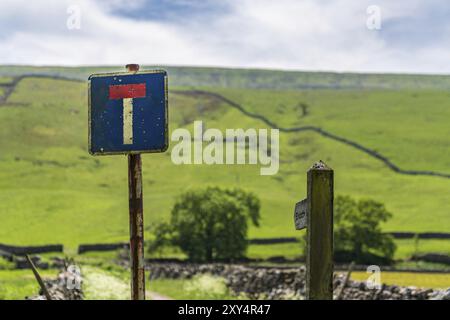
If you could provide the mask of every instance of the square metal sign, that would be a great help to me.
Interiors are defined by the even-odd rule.
[[[89,77],[89,152],[93,155],[130,154],[167,151],[168,146],[168,101],[167,72],[162,70],[152,70],[153,71],[94,74]]]

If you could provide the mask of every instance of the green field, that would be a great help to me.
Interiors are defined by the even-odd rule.
[[[190,279],[173,280],[169,279],[147,280],[146,287],[147,291],[146,296],[148,300],[158,299],[188,299],[193,300],[200,299],[217,300],[242,298],[231,293],[227,288],[223,278],[204,275]],[[130,299],[129,273],[124,270],[107,270],[95,266],[87,265],[82,265],[83,280],[82,287],[84,296],[84,300],[126,300]],[[24,297],[37,295],[39,291],[39,286],[36,281],[31,270],[0,270],[0,300],[22,300],[26,298]],[[41,276],[45,279],[55,279],[59,271],[51,270],[40,271]]]
[[[169,279],[147,280],[146,286],[147,290],[147,299],[155,299],[155,294],[164,298],[175,299],[245,299],[245,297],[233,295],[226,287],[222,278],[209,276],[201,276],[191,279],[181,279],[177,280]],[[108,271],[94,266],[84,265],[82,269],[84,279],[83,283],[84,299],[89,300],[128,300],[130,295],[129,280],[128,272],[123,271]],[[0,299],[21,300],[28,296],[37,295],[39,287],[35,280],[31,270],[0,270]],[[411,286],[427,288],[444,289],[450,286],[450,274],[432,273],[390,272],[382,272],[381,277],[382,282],[389,285]],[[352,272],[352,280],[364,281],[368,279],[368,274],[364,272]],[[40,271],[44,278],[52,279],[56,277],[57,270]]]
[[[402,272],[381,272],[381,282],[389,285],[408,286],[412,286],[426,288],[446,289],[446,288],[450,287],[450,274],[446,273],[424,273]],[[352,272],[351,277],[353,280],[362,281],[367,281],[369,274],[364,272]]]
[[[39,291],[39,286],[31,270],[0,270],[0,300],[22,300],[29,296],[37,295]],[[48,270],[44,271],[41,271],[40,274],[44,279],[49,279],[54,278],[56,273],[55,270]]]
[[[21,245],[63,243],[72,251],[81,243],[128,241],[127,161],[124,156],[91,157],[87,151],[87,82],[41,78],[23,78],[6,101],[0,105],[0,243]],[[217,75],[217,86],[206,86],[203,79],[187,87],[180,68],[174,77],[179,86],[172,85],[169,95],[170,131],[180,127],[191,128],[193,120],[203,120],[208,128],[269,128],[263,121],[245,115],[225,102],[208,95],[183,94],[178,91],[190,91],[194,88],[217,93],[239,104],[247,111],[263,116],[281,128],[316,126],[382,154],[403,170],[433,171],[450,175],[450,127],[448,123],[450,94],[440,88],[439,77],[428,79],[426,89],[414,84],[413,78],[390,79],[395,90],[370,89],[367,80],[363,89],[311,89],[249,88],[249,76],[241,78],[242,88],[224,84],[220,87],[221,81],[230,81],[230,77],[221,77],[221,70],[196,70],[205,79]],[[321,158],[334,169],[336,194],[347,194],[357,198],[369,197],[383,202],[395,217],[383,226],[385,231],[450,232],[450,178],[421,175],[402,175],[391,170],[384,163],[362,151],[313,131],[280,132],[280,171],[275,176],[259,176],[259,166],[251,165],[210,166],[206,165],[172,165],[169,151],[164,154],[143,155],[145,225],[167,219],[176,196],[185,190],[209,185],[238,186],[255,192],[262,201],[262,222],[260,228],[250,228],[250,238],[299,236],[303,233],[294,230],[292,218],[294,203],[306,195],[306,169]],[[449,242],[420,240],[421,246],[430,251],[449,252]],[[58,76],[81,78],[93,69],[58,70]],[[0,67],[0,75],[11,76],[29,72],[27,68]],[[295,256],[295,247],[288,245],[272,251],[277,255]],[[250,248],[249,254],[256,257],[268,255],[263,246]],[[411,242],[400,242],[400,257],[411,251]],[[34,73],[48,73],[55,70],[33,68]],[[307,115],[301,114],[300,104],[307,104]],[[5,83],[11,82],[11,78],[0,79],[0,90]],[[408,84],[405,88],[395,85],[403,81]]]

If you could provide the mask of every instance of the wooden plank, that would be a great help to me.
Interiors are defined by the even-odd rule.
[[[313,300],[333,300],[333,200],[334,196],[333,185],[333,170],[328,167],[320,160],[310,168],[307,174],[307,203],[309,215],[307,221],[307,267],[306,290],[306,298]]]
[[[43,293],[47,300],[52,300],[52,298],[45,285],[38,271],[28,254],[24,256],[26,257],[26,259],[29,264],[36,279]]]
[[[336,296],[336,300],[341,300],[343,296],[344,290],[346,287],[350,279],[352,271],[354,267],[354,261],[352,261],[348,268],[348,270],[345,277],[343,282]]]

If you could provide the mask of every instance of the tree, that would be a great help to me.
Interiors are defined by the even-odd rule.
[[[339,196],[335,198],[334,221],[334,235],[336,251],[352,252],[357,260],[363,260],[365,256],[372,254],[380,254],[386,259],[391,260],[395,251],[396,247],[392,237],[386,234],[382,233],[380,224],[387,221],[392,215],[385,207],[382,203],[369,199],[356,201],[348,196]]]
[[[223,189],[216,187],[209,187],[205,189],[189,191],[181,195],[172,209],[170,223],[163,223],[154,228],[155,238],[150,245],[150,251],[166,246],[174,246],[178,247],[187,254],[190,260],[197,261],[231,260],[243,257],[247,248],[247,241],[248,221],[259,227],[260,213],[260,201],[254,194],[246,192],[240,189]]]

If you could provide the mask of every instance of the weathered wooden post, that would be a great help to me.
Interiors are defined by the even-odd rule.
[[[25,256],[28,263],[29,264],[38,283],[41,288],[42,291],[47,300],[52,300],[52,298],[48,291],[44,282],[43,281],[32,260],[27,253]]]
[[[297,230],[307,228],[306,286],[306,298],[313,300],[333,300],[333,201],[334,195],[333,176],[333,170],[320,160],[310,168],[307,173],[307,198],[301,201],[296,204],[294,216],[295,224]]]

